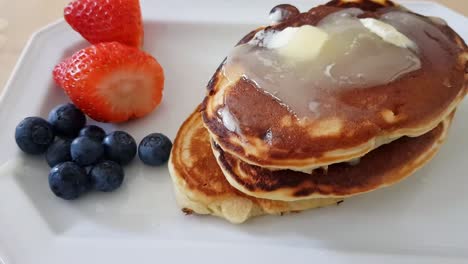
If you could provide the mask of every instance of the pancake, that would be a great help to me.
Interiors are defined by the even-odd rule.
[[[274,201],[247,196],[234,188],[228,183],[218,165],[211,149],[209,134],[203,126],[201,116],[197,109],[182,125],[175,139],[169,162],[169,170],[173,181],[177,202],[185,213],[209,214],[223,218],[233,223],[241,223],[252,217],[269,214],[277,215],[336,204],[343,200],[333,198],[313,199],[291,202]]]
[[[438,151],[445,139],[454,114],[453,113],[431,131],[419,137],[404,137],[382,146],[372,151],[353,164],[347,163],[332,164],[326,169],[316,169],[310,174],[289,170],[271,171],[257,166],[248,164],[225,152],[214,143],[213,148],[217,154],[218,162],[230,184],[242,192],[255,197],[268,199],[288,201],[296,201],[304,199],[323,198],[342,198],[368,192],[394,184],[408,177],[431,160]]]
[[[243,64],[231,65],[235,77],[226,78],[226,60],[221,64],[208,84],[208,92],[202,107],[203,121],[213,139],[225,153],[246,163],[272,170],[288,169],[297,171],[310,172],[316,168],[346,161],[361,157],[382,145],[393,141],[404,136],[418,137],[432,130],[454,110],[467,93],[468,71],[468,49],[463,40],[448,26],[440,20],[419,15],[400,7],[389,1],[339,1],[335,0],[289,18],[285,21],[274,25],[257,29],[247,35],[239,42],[238,46],[255,40],[256,36],[284,30],[290,27],[309,25],[315,26],[330,15],[357,7],[363,11],[358,18],[374,18],[383,19],[417,44],[420,68],[400,76],[390,82],[369,87],[358,87],[342,89],[328,89],[319,93],[313,105],[315,116],[300,117],[289,105],[284,103],[281,94],[277,96],[258,86],[259,80],[250,78],[245,74],[246,70]],[[301,93],[296,93],[293,86],[288,96],[301,97]],[[377,61],[375,65],[380,67],[384,62]]]

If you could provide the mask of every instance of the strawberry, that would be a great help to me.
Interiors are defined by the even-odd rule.
[[[139,0],[74,0],[68,4],[64,10],[64,16],[69,25],[91,43],[95,44],[103,42],[111,42],[116,41],[128,45],[141,48],[143,41],[143,32],[142,19]]]
[[[55,82],[64,89],[74,104],[94,120],[104,122],[122,122],[147,115],[161,103],[164,80],[163,70],[157,60],[150,55],[134,47],[127,46],[116,42],[96,44],[79,51],[55,67],[53,73]]]

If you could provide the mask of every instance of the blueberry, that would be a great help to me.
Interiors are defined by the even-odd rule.
[[[20,149],[26,153],[35,155],[44,153],[53,141],[55,136],[52,126],[48,122],[43,119],[39,117],[27,117],[18,124],[15,131],[15,138],[16,142]]]
[[[53,193],[57,196],[63,199],[68,200],[72,200],[76,199],[85,192],[90,189],[91,183],[89,178],[84,169],[79,166],[73,162],[64,162],[52,168],[49,175],[49,185]]]
[[[75,105],[68,103],[67,104],[63,104],[56,107],[49,113],[48,121],[51,123],[57,134],[66,137],[72,138],[77,136],[81,128],[83,128],[86,122],[86,118],[82,111],[78,109]]]
[[[104,161],[97,164],[93,167],[89,173],[90,181],[91,179],[92,184],[96,190],[104,192],[111,192],[115,190],[120,187],[124,179],[124,172],[121,166],[117,163],[113,161]]]
[[[50,167],[53,167],[61,163],[72,160],[70,150],[71,144],[71,140],[65,139],[57,139],[53,144],[48,147],[50,148],[48,148],[45,156],[46,160]]]
[[[90,126],[85,126],[84,128],[80,130],[79,135],[80,136],[85,136],[96,140],[101,142],[104,138],[106,135],[105,131],[101,128],[97,126],[93,125],[88,125]]]
[[[132,136],[125,132],[121,131],[116,131],[111,133],[104,138],[103,142],[106,158],[107,158],[120,164],[123,165],[127,164],[132,161],[136,154],[137,150],[137,146],[135,141]]]
[[[84,167],[90,165],[94,164],[99,161],[100,161],[104,153],[104,149],[101,143],[97,141],[87,137],[79,137],[72,141],[71,146],[71,156],[73,161],[79,165]]]
[[[172,147],[172,143],[170,139],[164,135],[159,133],[154,133],[147,136],[143,139],[139,145],[138,152],[139,157],[145,164],[153,166],[158,166],[163,164],[168,161]]]

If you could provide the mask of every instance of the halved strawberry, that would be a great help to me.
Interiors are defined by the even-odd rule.
[[[121,122],[141,117],[149,113],[161,103],[164,80],[163,70],[157,60],[150,55],[136,48],[128,46],[115,42],[94,45],[79,51],[72,56],[56,66],[53,72],[55,82],[64,89],[74,104],[94,120],[104,122]]]
[[[139,0],[73,0],[64,10],[64,15],[65,19],[73,29],[80,33],[83,37],[93,44],[104,42],[111,42],[116,41],[128,45],[136,47],[141,47],[143,42],[143,30],[141,12]]]

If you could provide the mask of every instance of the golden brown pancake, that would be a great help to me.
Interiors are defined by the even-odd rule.
[[[279,31],[289,27],[296,27],[304,25],[315,25],[328,15],[350,7],[363,9],[364,13],[359,18],[379,18],[391,12],[411,16],[415,23],[409,24],[397,20],[390,22],[394,27],[408,37],[418,45],[421,68],[386,84],[365,88],[331,90],[322,95],[318,118],[299,119],[280,101],[256,86],[256,82],[240,75],[237,81],[228,81],[223,74],[224,62],[220,66],[209,83],[207,96],[203,103],[202,111],[204,123],[213,139],[224,152],[247,163],[274,170],[285,169],[310,172],[312,169],[361,157],[375,148],[404,136],[418,137],[433,129],[453,111],[466,94],[468,78],[468,49],[463,40],[448,26],[423,16],[415,14],[388,1],[343,1],[332,1],[325,5],[318,6],[278,24],[255,30],[244,37],[238,45],[249,42],[259,30]],[[224,109],[228,109],[230,117],[236,124],[236,130],[228,129],[224,123],[222,114]]]
[[[330,197],[341,198],[371,191],[397,183],[409,176],[432,159],[440,148],[445,139],[454,114],[453,113],[431,131],[419,137],[403,137],[390,143],[373,150],[360,159],[356,164],[344,163],[332,164],[326,169],[317,169],[310,173],[306,173],[289,170],[283,170],[273,171],[243,162],[232,155],[223,151],[219,146],[213,145],[219,163],[226,177],[231,184],[242,192],[255,197],[277,200],[294,201],[305,199]]]
[[[241,223],[252,217],[267,214],[279,215],[284,213],[293,212],[335,204],[343,199],[332,198],[314,199],[291,202],[275,201],[250,197],[233,188],[226,180],[216,161],[211,148],[209,135],[203,125],[198,108],[184,123],[181,127],[174,142],[169,163],[169,169],[174,185],[177,200],[183,211],[187,213],[209,214],[224,218],[233,223]]]

